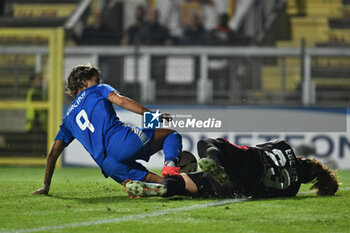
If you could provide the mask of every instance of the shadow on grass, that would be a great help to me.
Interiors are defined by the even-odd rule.
[[[163,202],[161,203],[172,202],[184,201],[193,200],[203,201],[206,200],[215,200],[219,201],[224,199],[198,198],[193,198],[186,196],[161,197],[151,197],[129,198],[127,195],[123,196],[114,196],[86,197],[78,197],[63,195],[47,195],[50,197],[55,199],[76,201],[82,203],[109,203],[113,202],[132,201],[142,201],[150,203],[156,203]]]
[[[164,197],[148,197],[134,198],[130,198],[126,195],[110,196],[85,197],[79,196],[69,196],[69,194],[48,194],[47,197],[60,200],[68,200],[77,202],[82,203],[112,203],[128,201],[137,201],[141,200],[149,203],[170,202],[184,201],[193,200],[193,201],[198,200],[198,202],[205,201],[205,200],[218,201],[225,200],[225,198],[193,198],[186,196],[177,196],[162,198]],[[302,200],[318,198],[322,197],[314,194],[312,195],[304,195],[292,197],[286,197],[264,198],[249,198],[248,201],[268,201],[293,200],[297,201]]]
[[[159,202],[161,199],[161,197],[145,198],[130,198],[127,196],[110,196],[90,197],[73,197],[67,196],[53,195],[49,197],[62,200],[68,200],[75,201],[81,203],[87,203],[91,204],[96,203],[113,203],[129,201],[134,201],[143,200],[149,202]]]

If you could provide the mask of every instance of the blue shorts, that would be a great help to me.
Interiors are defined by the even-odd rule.
[[[151,151],[150,146],[153,139],[154,133],[154,129],[141,129],[137,127],[125,126],[123,129],[117,132],[110,137],[107,147],[107,155],[102,164],[102,169],[104,173],[115,180],[120,183],[124,182],[126,179],[137,180],[143,180],[147,174],[147,169],[142,165],[135,161],[139,159],[146,161],[149,161],[151,155]]]

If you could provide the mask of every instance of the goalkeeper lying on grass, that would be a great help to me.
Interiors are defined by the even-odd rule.
[[[257,147],[237,146],[232,144],[223,138],[202,140],[198,142],[198,152],[200,159],[198,162],[203,172],[175,175],[164,178],[162,184],[148,183],[137,181],[132,181],[126,182],[125,186],[130,196],[162,196],[166,197],[176,195],[182,195],[194,197],[203,197],[226,198],[241,196],[241,195],[259,198],[276,197],[291,197],[297,194],[302,183],[315,182],[311,189],[317,189],[317,195],[333,195],[338,191],[339,184],[335,173],[323,165],[317,159],[304,159],[296,157],[293,150],[288,144],[283,141],[275,141],[255,146]]]

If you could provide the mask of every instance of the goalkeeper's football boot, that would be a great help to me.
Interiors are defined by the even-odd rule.
[[[162,196],[167,193],[167,189],[165,185],[157,183],[148,183],[140,181],[130,181],[125,184],[125,187],[129,195],[134,196],[139,196],[143,197],[150,196]]]
[[[223,185],[229,182],[229,178],[227,173],[226,172],[223,167],[216,163],[213,159],[209,158],[201,158],[198,162],[199,166],[202,170],[204,172],[208,174],[221,185]]]

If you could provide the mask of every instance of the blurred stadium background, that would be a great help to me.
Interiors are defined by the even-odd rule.
[[[101,67],[104,82],[113,85],[123,94],[154,108],[186,109],[207,108],[208,112],[232,109],[251,109],[262,112],[271,112],[271,108],[289,110],[291,119],[301,113],[312,110],[318,114],[330,115],[340,111],[346,115],[346,121],[349,121],[348,107],[350,96],[350,1],[342,0],[127,0],[1,0],[0,8],[0,164],[9,165],[20,164],[45,165],[45,156],[58,129],[64,109],[73,100],[64,95],[64,84],[67,74],[74,65],[90,63]],[[339,132],[279,132],[275,133],[257,132],[240,133],[236,132],[224,133],[236,144],[253,144],[263,140],[277,138],[287,139],[303,153],[312,155],[334,167],[350,169],[350,146],[349,127],[345,126]],[[72,145],[66,151],[60,165],[92,165],[79,145]],[[200,137],[223,136],[217,133],[184,133],[184,148],[195,152],[195,143]],[[121,111],[120,116],[129,123],[141,124],[141,120]],[[246,119],[231,119],[236,122]]]

